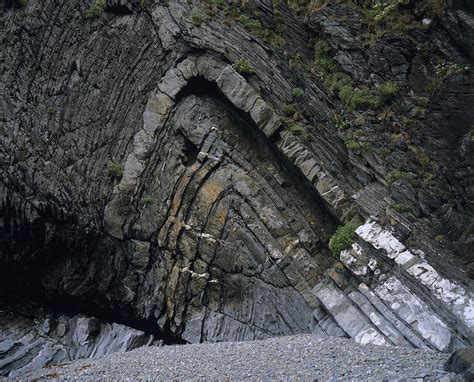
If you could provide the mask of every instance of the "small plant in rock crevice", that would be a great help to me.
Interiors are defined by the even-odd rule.
[[[140,0],[140,5],[141,9],[146,10],[150,9],[153,5],[155,0]]]
[[[386,102],[390,101],[392,99],[398,94],[399,90],[398,86],[393,82],[389,81],[381,84],[377,86],[377,90],[381,98]]]
[[[27,6],[28,2],[28,0],[13,0],[13,7],[19,9],[25,8]]]
[[[390,185],[399,180],[404,180],[415,186],[417,185],[417,178],[416,174],[413,173],[400,170],[393,170],[387,175],[385,179],[388,184]]]
[[[123,175],[123,166],[119,163],[115,162],[111,162],[110,164],[109,162],[108,169],[109,175],[110,175],[114,178],[120,179]]]
[[[298,100],[302,99],[304,96],[304,90],[301,88],[297,87],[292,90],[292,95],[293,99]]]
[[[86,13],[86,17],[88,18],[92,18],[99,17],[104,11],[107,4],[106,0],[95,0],[95,1],[87,11]]]
[[[407,205],[403,203],[396,203],[392,205],[392,208],[399,213],[403,214],[407,214],[412,212],[411,208]]]
[[[350,248],[354,240],[355,234],[355,230],[361,225],[356,223],[347,223],[349,224],[342,225],[338,227],[329,242],[329,248],[334,256],[338,256],[341,252]]]
[[[244,59],[238,59],[238,60],[234,62],[233,67],[238,73],[243,74],[252,74],[255,72],[254,70],[248,62]]]
[[[470,67],[467,65],[460,65],[462,64],[444,62],[439,64],[435,66],[435,76],[432,80],[428,86],[427,90],[431,93],[435,93],[439,91],[442,86],[444,81],[449,77],[457,75],[461,75],[466,74],[470,71]]]
[[[193,12],[192,10],[191,18],[192,24],[197,27],[201,26],[204,22],[205,21],[205,17],[201,14],[198,12],[194,10]]]

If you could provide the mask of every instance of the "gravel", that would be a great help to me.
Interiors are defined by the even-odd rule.
[[[450,355],[431,351],[358,344],[351,340],[338,338],[317,339],[310,335],[295,336],[274,338],[262,341],[223,343],[212,343],[158,347],[143,347],[126,353],[109,355],[104,357],[77,361],[68,364],[35,371],[26,375],[23,379],[57,378],[63,380],[178,380],[207,380],[211,379],[226,380],[315,380],[371,380],[375,381],[390,380],[415,380],[462,381],[461,377],[443,371],[443,364]]]

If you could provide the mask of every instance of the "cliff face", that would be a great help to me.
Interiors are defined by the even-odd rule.
[[[0,192],[0,283],[4,301],[30,299],[50,309],[94,316],[140,328],[168,342],[246,340],[293,333],[347,336],[362,342],[451,350],[474,342],[473,255],[473,161],[474,87],[470,65],[474,58],[474,17],[468,1],[418,2],[381,9],[354,1],[335,4],[270,2],[181,1],[155,2],[124,0],[62,2],[28,0],[2,4]],[[2,336],[24,348],[28,343],[22,331],[9,330]],[[340,224],[349,229],[349,244],[338,236],[328,242]],[[31,351],[20,366],[29,363],[36,353]],[[56,361],[45,356],[43,364]]]

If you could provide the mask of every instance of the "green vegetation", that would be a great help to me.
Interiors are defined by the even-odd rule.
[[[470,142],[474,142],[474,125],[472,125],[470,130],[466,135],[467,140]]]
[[[373,95],[367,87],[360,88],[356,88],[351,85],[347,84],[342,87],[339,92],[339,97],[343,103],[349,110],[362,109],[370,107],[377,107],[382,104],[382,100],[378,97]]]
[[[362,153],[367,152],[370,148],[370,144],[367,142],[362,142],[354,140],[347,140],[349,141],[345,141],[346,148],[351,151],[357,151]]]
[[[191,18],[193,25],[198,27],[205,22],[205,17],[196,11],[194,9],[192,12]]]
[[[339,226],[331,238],[329,242],[329,247],[331,251],[334,256],[338,256],[341,252],[347,249],[352,245],[355,234],[355,230],[356,230],[360,224],[350,223],[343,225]]]
[[[349,76],[341,71],[330,55],[331,50],[329,44],[323,40],[317,40],[314,45],[314,62],[315,68],[322,79],[325,87],[329,92],[339,97],[344,105],[348,110],[364,109],[370,107],[377,107],[388,101],[398,93],[398,87],[393,83],[389,82],[379,85],[377,94],[373,94],[369,88],[365,87],[357,87]]]
[[[147,196],[143,198],[142,201],[143,205],[146,206],[152,203],[153,199],[149,196]]]
[[[285,104],[282,109],[283,113],[286,117],[293,117],[298,111],[295,105],[296,104]]]
[[[118,179],[122,178],[123,174],[123,166],[120,164],[116,162],[111,162],[110,164],[109,162],[108,168],[109,174],[114,178],[118,178]]]
[[[106,5],[106,0],[95,0],[94,4],[87,10],[86,15],[87,18],[93,18],[98,17],[104,12]]]
[[[304,97],[304,93],[305,94],[303,89],[297,87],[293,89],[292,94],[292,95],[295,100],[299,100]]]
[[[467,65],[463,65],[455,63],[448,63],[444,62],[446,63],[441,63],[435,66],[435,76],[429,85],[427,90],[431,93],[435,93],[440,90],[445,79],[452,76],[466,74],[470,71],[470,67]]]
[[[387,175],[385,179],[386,181],[389,185],[393,184],[395,181],[400,180],[405,180],[407,181],[414,186],[417,185],[417,178],[416,174],[399,170],[393,170]]]
[[[28,3],[28,0],[13,0],[13,7],[19,9],[25,8]]]
[[[398,86],[393,82],[386,82],[381,84],[377,87],[377,89],[380,97],[386,102],[390,101],[392,99],[398,94],[399,90]]]
[[[153,5],[155,0],[140,0],[140,7],[145,10],[150,9]]]
[[[286,42],[283,37],[270,29],[266,28],[258,19],[242,14],[242,10],[235,3],[237,2],[232,2],[225,0],[203,0],[202,2],[205,6],[207,15],[211,18],[215,18],[218,12],[222,12],[228,21],[232,21],[240,23],[252,36],[262,39],[266,42],[278,47],[283,46]],[[245,7],[249,6],[249,1],[243,1],[240,7]]]
[[[27,150],[23,149],[21,149],[15,152],[15,158],[16,162],[22,162],[26,161],[28,157],[28,153]]]
[[[301,136],[303,138],[307,140],[311,140],[311,135],[309,131],[307,126],[297,123],[291,120],[286,120],[284,121],[287,127],[288,131],[290,131],[293,135],[297,136]]]
[[[392,205],[392,208],[399,213],[403,214],[407,214],[412,212],[411,208],[407,205],[403,203],[396,203]]]
[[[254,72],[254,70],[250,65],[245,59],[239,59],[233,64],[233,68],[239,73],[244,75],[247,74],[253,74]]]
[[[414,29],[420,29],[429,27],[421,22],[425,18],[435,20],[440,19],[446,8],[447,0],[347,0],[346,2],[351,4],[363,18],[366,28],[366,32],[364,36],[369,42],[373,42],[386,33],[402,33]],[[335,3],[329,0],[288,0],[288,4],[295,10],[297,14],[309,15],[316,12],[330,3]]]

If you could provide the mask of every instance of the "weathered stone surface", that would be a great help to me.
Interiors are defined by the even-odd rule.
[[[44,367],[77,359],[96,357],[118,352],[124,352],[142,346],[151,344],[154,340],[153,336],[145,334],[144,332],[114,323],[104,323],[97,319],[80,315],[73,316],[59,315],[49,313],[45,315],[30,306],[26,313],[26,306],[17,312],[2,309],[0,316],[0,375],[12,378],[17,377],[29,371]]]
[[[0,103],[0,289],[8,295],[30,295],[61,310],[65,300],[101,312],[113,312],[117,320],[152,326],[159,336],[178,342],[241,340],[296,333],[353,337],[362,342],[433,348],[446,351],[473,344],[472,223],[473,210],[474,148],[469,130],[474,121],[472,72],[442,78],[439,93],[429,94],[426,89],[436,76],[438,60],[465,65],[472,61],[473,7],[451,2],[440,20],[400,35],[392,31],[365,42],[367,25],[356,5],[328,4],[302,21],[284,2],[253,1],[238,5],[238,13],[259,18],[265,33],[256,35],[223,10],[207,2],[170,1],[151,4],[136,1],[108,0],[103,14],[85,18],[92,1],[64,2],[30,0],[22,10],[9,1],[1,4]],[[382,82],[395,82],[400,90],[393,100],[370,110],[349,111],[323,84],[311,47],[315,40],[327,39],[329,54],[358,87],[368,86],[375,93]],[[38,365],[59,360],[70,345],[80,357],[95,354],[88,345],[88,320],[77,325],[73,342],[57,351],[48,345],[33,354]],[[364,220],[351,247],[334,259],[327,242],[339,224]],[[304,127],[305,134],[292,133],[283,123],[289,104],[299,109],[291,118]],[[232,64],[242,58],[255,73],[239,74]],[[288,42],[282,47],[268,41],[272,29]],[[8,338],[0,344],[0,352],[11,352],[14,341]],[[292,94],[295,87],[304,89],[304,96],[296,101]],[[95,352],[117,347],[105,341]],[[67,326],[58,323],[57,331],[66,336]],[[28,345],[36,346],[34,335]]]
[[[447,371],[454,372],[463,376],[468,381],[474,379],[474,347],[460,349],[454,352],[448,360],[445,365],[445,370]]]

